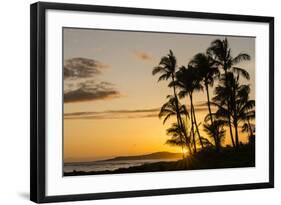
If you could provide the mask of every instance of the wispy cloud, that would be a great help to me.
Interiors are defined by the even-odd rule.
[[[149,61],[153,59],[153,56],[147,52],[143,51],[136,51],[135,50],[134,55],[137,59],[145,61]]]
[[[79,83],[76,87],[77,88],[67,91],[65,91],[64,96],[64,103],[90,101],[98,100],[102,100],[116,98],[120,97],[120,92],[113,88],[113,84],[106,82],[99,82],[97,83],[93,80],[90,80]]]
[[[74,119],[86,119],[84,120],[91,119],[99,120],[104,119],[123,119],[144,118],[150,118],[154,117],[158,118],[158,113],[159,115],[160,108],[152,108],[148,109],[141,109],[123,110],[125,109],[119,110],[115,110],[97,111],[83,112],[79,112],[65,113],[64,115],[64,119],[69,119],[67,120]],[[202,103],[203,104],[200,103],[195,105],[195,108],[197,112],[206,112],[207,110],[207,105]],[[189,109],[188,106],[187,109]]]
[[[111,66],[108,64],[97,61],[96,63],[96,67],[100,69],[110,68]]]
[[[160,108],[155,108],[151,109],[146,109],[126,110],[111,110],[96,112],[83,112],[65,113],[64,115],[64,119],[126,119],[139,118],[158,117],[158,115]]]
[[[64,77],[65,79],[74,78],[88,78],[93,77],[97,75],[101,74],[102,69],[108,68],[111,66],[108,64],[106,64],[99,61],[87,58],[77,57],[78,58],[73,58],[65,60],[64,65]]]
[[[89,101],[104,100],[121,97],[120,93],[115,87],[113,83],[98,80],[98,76],[102,75],[102,70],[106,68],[110,67],[110,65],[91,59],[79,57],[76,58],[72,58],[65,61],[64,68],[64,103],[71,103]]]
[[[197,112],[203,112],[208,111],[207,102],[197,102],[194,106],[194,107]],[[212,104],[211,107],[214,107]],[[188,108],[189,109],[190,109],[189,105]]]
[[[102,64],[99,62],[95,60],[91,59],[78,57],[79,58],[73,58],[69,59],[64,62],[64,77],[65,79],[70,78],[88,78],[101,73],[101,68],[103,68]]]

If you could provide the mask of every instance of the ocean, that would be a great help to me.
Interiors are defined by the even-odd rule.
[[[145,160],[119,160],[101,161],[85,162],[81,162],[65,163],[64,166],[64,172],[68,172],[79,171],[83,171],[87,172],[92,171],[100,171],[111,170],[109,171],[115,170],[121,168],[128,168],[134,166],[139,166],[147,163],[151,163],[167,161],[175,161],[179,159],[147,159]]]

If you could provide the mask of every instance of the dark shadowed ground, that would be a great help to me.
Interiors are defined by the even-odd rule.
[[[64,176],[92,175],[105,174],[135,173],[144,172],[174,171],[183,170],[190,170],[209,169],[228,168],[251,167],[255,167],[255,146],[252,144],[248,144],[246,145],[242,145],[238,151],[232,148],[223,148],[220,152],[216,152],[212,149],[207,150],[199,152],[191,156],[181,160],[170,162],[159,162],[147,164],[126,168],[121,168],[111,171],[93,171],[87,172],[81,171],[65,172]]]

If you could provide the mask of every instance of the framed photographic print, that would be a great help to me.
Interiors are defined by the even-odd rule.
[[[128,197],[265,188],[272,188],[274,184],[274,17],[236,15],[133,8],[39,2],[31,5],[31,191],[30,199],[37,203]]]

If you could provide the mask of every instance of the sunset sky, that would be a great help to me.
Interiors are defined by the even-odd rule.
[[[172,147],[164,143],[168,138],[164,131],[174,120],[170,120],[165,127],[158,117],[158,111],[162,104],[166,102],[166,96],[173,93],[168,87],[166,82],[157,82],[158,76],[152,76],[152,68],[157,66],[162,56],[167,55],[170,48],[175,53],[178,66],[186,65],[195,54],[205,51],[213,40],[226,37],[225,36],[178,34],[120,31],[63,28],[64,46],[64,162],[97,160],[115,156],[144,154],[162,151],[181,152],[180,148]],[[227,37],[234,57],[241,52],[246,52],[252,57],[251,61],[238,65],[250,72],[251,80],[247,82],[251,85],[251,99],[255,98],[255,38],[249,37]],[[206,93],[194,93],[194,100],[198,122],[202,121],[207,112],[206,107],[201,104],[206,102]],[[227,135],[225,144],[230,144],[230,140]],[[242,141],[246,140],[245,134],[243,134]],[[181,103],[186,103],[187,99],[183,99]],[[203,136],[206,134],[201,131]],[[211,90],[211,98],[213,90]]]

